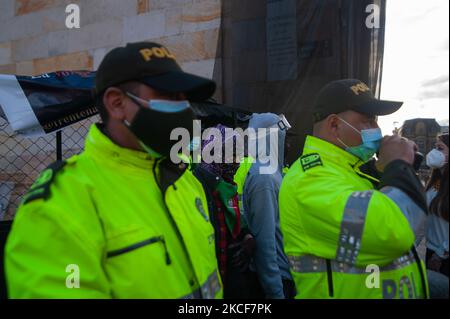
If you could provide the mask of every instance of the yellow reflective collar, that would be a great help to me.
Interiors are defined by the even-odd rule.
[[[97,124],[93,124],[90,129],[85,142],[85,154],[93,157],[100,161],[110,162],[114,162],[123,166],[130,166],[148,170],[152,168],[154,160],[148,153],[121,147],[109,139],[97,126]]]
[[[310,135],[308,135],[306,139],[303,154],[316,153],[320,154],[320,157],[329,161],[335,162],[341,166],[348,164],[353,167],[359,163],[357,162],[362,162],[359,158],[336,146],[326,141]]]

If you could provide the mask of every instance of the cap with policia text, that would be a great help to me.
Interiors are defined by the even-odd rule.
[[[372,116],[376,116],[387,115],[395,112],[402,106],[403,102],[399,102],[376,99],[369,87],[361,81],[356,79],[344,79],[331,82],[321,89],[315,101],[313,109],[314,121],[318,122],[324,119],[331,114],[336,114],[351,110]]]
[[[104,92],[107,88],[113,86],[129,81],[136,81],[141,82],[157,90],[169,93],[185,93],[188,100],[195,101],[202,101],[208,99],[214,94],[216,87],[215,82],[209,79],[184,72],[176,61],[175,56],[166,48],[160,44],[149,42],[140,42],[138,43],[130,43],[123,47],[115,48],[106,55],[100,65],[96,73],[95,88],[94,92],[97,96]]]

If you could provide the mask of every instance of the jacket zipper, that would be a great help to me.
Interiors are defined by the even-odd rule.
[[[164,236],[157,236],[134,244],[127,247],[107,252],[107,257],[114,257],[134,250],[143,247],[147,245],[153,244],[158,242],[162,243],[165,251],[165,259],[166,265],[170,265],[171,263],[171,259],[169,254]]]
[[[158,177],[156,173],[156,169],[157,165],[160,161],[155,161],[154,165],[153,166],[153,170],[154,177],[159,189],[162,196],[165,208],[166,215],[168,218],[170,222],[173,227],[185,253],[187,259],[192,270],[194,276],[196,277],[195,268],[191,258],[185,242],[179,228],[172,215],[169,209],[166,201],[165,194],[162,190],[158,180]],[[175,192],[177,189],[174,182],[173,186]]]

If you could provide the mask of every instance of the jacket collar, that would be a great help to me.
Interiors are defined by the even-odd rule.
[[[130,166],[128,167],[139,168],[147,170],[151,169],[155,160],[148,153],[124,148],[119,146],[112,141],[100,130],[98,123],[92,125],[87,136],[85,143],[85,152],[88,155],[93,157],[100,161],[107,163],[112,163],[117,164],[123,167]]]
[[[320,156],[327,161],[333,162],[339,165],[343,165],[348,164],[352,167],[356,167],[364,163],[357,157],[338,147],[337,146],[326,141],[310,135],[308,135],[305,144],[303,154],[314,153],[319,153]]]

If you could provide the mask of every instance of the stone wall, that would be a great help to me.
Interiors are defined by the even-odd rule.
[[[154,41],[166,45],[176,56],[182,67],[189,72],[215,79],[218,84],[217,98],[221,100],[221,85],[219,33],[221,18],[221,0],[216,0],[0,0],[0,74],[35,75],[60,70],[96,70],[104,56],[112,48],[136,41]],[[56,154],[54,134],[38,139],[26,139],[16,135],[3,123],[0,127],[0,183],[14,183],[14,188],[10,197],[10,205],[6,213],[6,218],[12,218],[15,209],[22,195],[36,177],[39,171],[55,160]],[[81,150],[83,138],[90,121],[63,130],[63,155],[68,156]],[[68,13],[64,12],[69,3],[77,4],[80,9],[80,29],[68,29],[65,24]]]
[[[1,0],[0,5],[0,73],[31,75],[58,70],[77,69],[96,69],[104,56],[112,48],[130,42],[147,40],[156,41],[166,45],[175,53],[179,62],[188,70],[212,78],[217,55],[221,8],[220,0],[47,0]],[[65,25],[66,16],[65,9],[70,2],[80,6],[80,29],[68,29]]]

